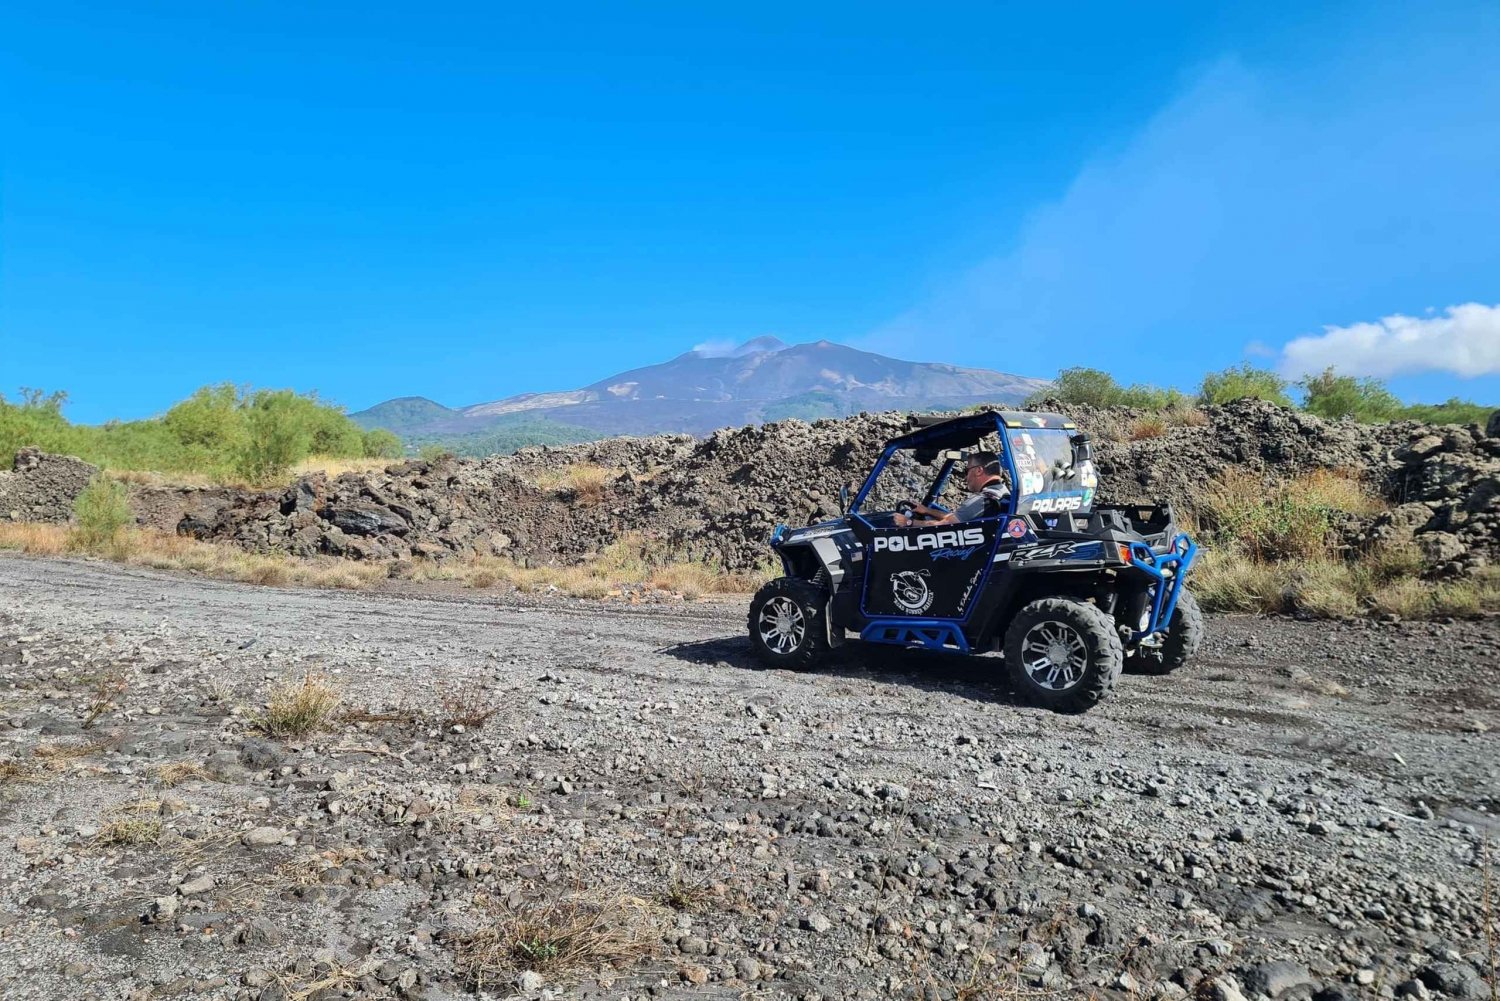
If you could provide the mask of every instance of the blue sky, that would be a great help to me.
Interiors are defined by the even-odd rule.
[[[1193,387],[1203,372],[1247,359],[1292,370],[1329,359],[1384,375],[1408,399],[1464,395],[1500,403],[1500,194],[1500,11],[1492,4],[1368,5],[1018,5],[580,5],[543,12],[514,5],[55,4],[0,11],[0,393],[24,386],[69,390],[74,420],[148,416],[206,382],[311,388],[354,409],[409,393],[456,405],[581,384],[712,341],[830,339],[899,355],[1047,376],[1066,365],[1096,365],[1126,379]]]

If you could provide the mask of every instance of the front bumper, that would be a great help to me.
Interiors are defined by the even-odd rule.
[[[1145,543],[1136,542],[1129,545],[1130,565],[1153,579],[1154,583],[1150,615],[1144,629],[1136,630],[1129,641],[1134,644],[1165,632],[1169,627],[1188,572],[1196,557],[1198,548],[1185,533],[1178,533],[1166,551],[1158,553]]]

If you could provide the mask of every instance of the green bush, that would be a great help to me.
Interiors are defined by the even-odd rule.
[[[1401,418],[1433,424],[1474,424],[1485,425],[1490,415],[1497,408],[1484,406],[1453,397],[1441,404],[1415,404],[1404,407],[1400,414]]]
[[[1287,382],[1272,371],[1257,369],[1246,363],[1240,366],[1227,368],[1220,372],[1207,374],[1202,381],[1198,400],[1205,405],[1221,405],[1235,400],[1249,398],[1264,400],[1289,408],[1292,404],[1286,392]]]
[[[126,488],[119,482],[101,476],[95,478],[76,498],[74,506],[74,524],[71,534],[71,541],[76,547],[89,551],[99,551],[117,542],[122,531],[135,520],[129,504]]]
[[[1033,394],[1026,400],[1028,404],[1039,403],[1049,398],[1068,403],[1099,407],[1124,406],[1153,410],[1187,407],[1189,401],[1185,394],[1173,388],[1163,389],[1145,384],[1122,386],[1109,374],[1101,370],[1084,367],[1063,369],[1048,388]]]
[[[62,414],[66,394],[24,390],[17,403],[0,397],[0,465],[11,466],[16,449],[29,445],[53,452],[77,456],[104,468],[202,474],[219,479],[240,478],[260,482],[282,475],[293,465],[312,456],[346,459],[366,457],[391,458],[401,455],[401,443],[388,431],[365,432],[338,408],[322,401],[315,394],[301,395],[288,390],[250,390],[224,384],[200,389],[158,418],[127,422],[112,421],[96,426],[70,424]]]
[[[1452,397],[1442,404],[1405,406],[1380,380],[1339,375],[1331,368],[1318,375],[1305,378],[1294,384],[1303,394],[1302,409],[1326,419],[1350,418],[1367,424],[1408,419],[1437,424],[1485,424],[1493,408]],[[1094,368],[1076,367],[1062,370],[1048,388],[1030,395],[1025,403],[1035,405],[1048,399],[1100,408],[1120,406],[1153,411],[1187,411],[1193,401],[1177,389],[1156,387],[1148,384],[1121,385],[1108,373]],[[1205,405],[1219,405],[1246,398],[1262,399],[1287,408],[1295,406],[1288,393],[1288,383],[1274,372],[1243,364],[1204,376],[1196,401]]]
[[[61,413],[67,395],[61,392],[46,396],[40,390],[22,389],[20,403],[10,403],[0,396],[0,468],[12,468],[15,450],[23,446],[45,442],[59,442],[66,439],[69,425]]]
[[[1328,419],[1350,418],[1363,423],[1383,422],[1400,418],[1403,407],[1399,400],[1378,380],[1370,378],[1362,379],[1339,375],[1330,367],[1320,374],[1302,379],[1297,384],[1304,394],[1303,408],[1316,415]]]
[[[1434,424],[1485,424],[1494,408],[1453,397],[1440,404],[1422,404],[1404,405],[1379,379],[1338,375],[1331,367],[1318,375],[1305,378],[1297,384],[1304,392],[1303,408],[1326,419],[1350,418],[1363,423],[1380,423],[1397,420],[1413,420]]]
[[[1378,497],[1361,482],[1333,471],[1318,470],[1290,479],[1268,479],[1249,470],[1231,469],[1206,486],[1199,497],[1195,514],[1210,541],[1222,547],[1232,548],[1258,561],[1275,561],[1326,556],[1332,530],[1349,515],[1372,515],[1384,507]]]
[[[262,391],[254,394],[245,410],[246,438],[236,457],[235,472],[252,482],[264,482],[285,474],[292,466],[311,454],[314,437],[314,428],[296,403],[296,396],[289,391]]]
[[[184,447],[200,447],[211,453],[228,453],[241,446],[245,430],[239,407],[240,401],[238,391],[230,383],[217,386],[201,388],[187,399],[171,407],[162,418],[163,426]]]
[[[382,428],[377,428],[364,431],[362,438],[362,448],[364,456],[374,458],[386,458],[393,459],[401,457],[404,453],[403,443],[399,437],[390,431]]]

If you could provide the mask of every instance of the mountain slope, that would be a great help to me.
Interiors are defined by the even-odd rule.
[[[349,415],[351,419],[366,429],[383,428],[399,435],[408,432],[429,428],[446,420],[460,420],[461,414],[424,397],[411,396],[388,400],[363,411]]]
[[[515,422],[519,417],[592,430],[599,436],[677,432],[703,434],[717,428],[795,416],[807,419],[844,416],[862,411],[954,409],[981,403],[1014,404],[1044,385],[1044,381],[982,369],[900,360],[826,341],[789,346],[773,337],[760,337],[725,352],[698,348],[665,362],[626,371],[578,389],[555,392],[529,393],[456,409],[446,408],[417,396],[391,400],[351,416],[366,427],[385,427],[408,438],[432,441],[447,436],[472,436],[499,422]]]

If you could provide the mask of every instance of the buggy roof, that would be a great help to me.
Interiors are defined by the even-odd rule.
[[[937,449],[961,448],[975,443],[988,434],[995,433],[1002,428],[1076,430],[1077,424],[1070,419],[1060,414],[988,410],[953,418],[945,418],[925,415],[917,417],[918,429],[890,441],[888,447],[905,448],[918,446]]]

